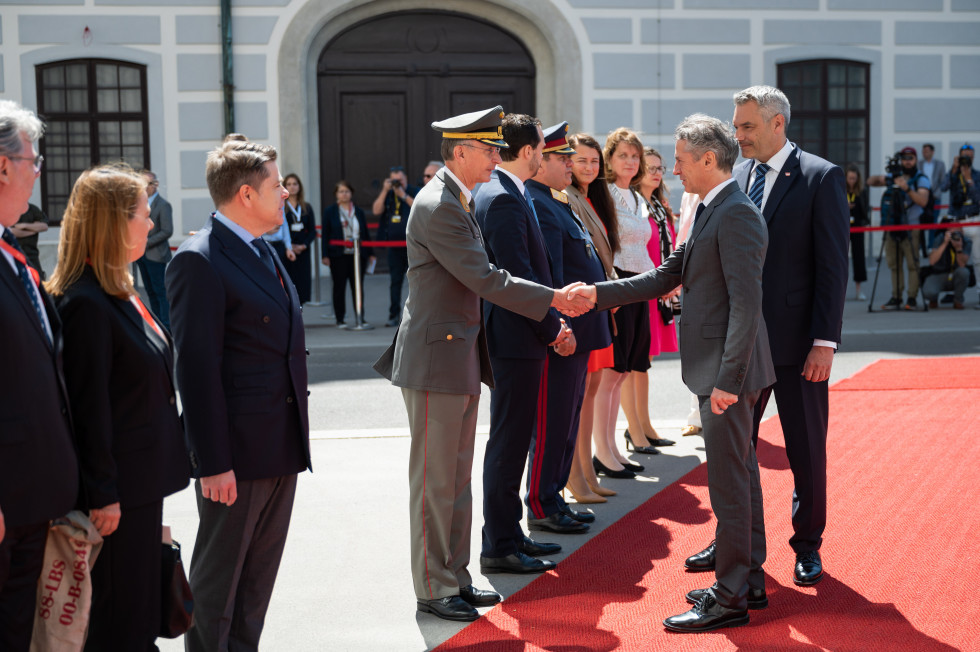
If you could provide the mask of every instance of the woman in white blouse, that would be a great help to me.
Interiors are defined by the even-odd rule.
[[[643,469],[641,465],[631,463],[615,445],[615,425],[619,409],[622,384],[631,371],[646,371],[650,365],[648,356],[650,345],[649,310],[647,301],[622,306],[614,315],[617,332],[613,339],[614,367],[603,370],[596,399],[593,436],[596,444],[596,454],[593,461],[596,472],[612,477],[630,478]],[[615,207],[620,246],[614,257],[614,267],[619,278],[626,278],[654,268],[647,250],[647,244],[652,234],[646,202],[631,188],[647,173],[642,144],[635,133],[625,128],[620,128],[609,134],[604,148],[605,176]],[[658,449],[650,446],[634,446],[637,452],[656,454]]]

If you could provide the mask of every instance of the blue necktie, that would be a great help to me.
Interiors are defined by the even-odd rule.
[[[767,164],[761,163],[755,168],[755,178],[749,191],[748,196],[761,211],[765,188],[765,175],[771,168]]]
[[[30,300],[39,320],[42,331],[44,332],[49,345],[52,345],[51,335],[45,326],[45,321],[42,307],[40,303],[40,294],[37,287],[28,271],[26,264],[21,259],[24,255],[18,243],[9,229],[4,229],[2,237],[3,241],[19,254],[13,256],[18,276]]]
[[[533,202],[528,189],[525,185],[524,192],[524,196],[530,208],[535,221],[540,228],[540,225]]]
[[[260,259],[271,273],[276,274],[276,269],[272,258],[272,254],[267,243],[263,238],[259,237],[254,239],[251,243],[258,253]]]
[[[696,209],[696,212],[693,220],[692,221],[692,229],[694,224],[696,224],[697,220],[702,214],[706,208],[703,203],[699,203]]]

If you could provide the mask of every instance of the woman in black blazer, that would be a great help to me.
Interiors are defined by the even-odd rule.
[[[356,300],[354,278],[354,257],[353,248],[329,244],[331,240],[348,240],[357,235],[362,241],[370,239],[363,210],[353,204],[353,187],[347,182],[342,180],[337,182],[334,188],[336,203],[325,208],[322,221],[323,263],[330,266],[333,283],[333,305],[338,326],[345,326],[346,308],[345,302],[346,286],[350,285],[352,297]],[[362,312],[361,317],[363,322],[363,280],[368,260],[374,260],[373,252],[362,246],[360,260]]]
[[[302,304],[311,301],[311,285],[312,259],[310,248],[316,237],[315,215],[312,206],[305,202],[302,183],[296,174],[290,173],[284,179],[283,185],[290,194],[284,206],[284,220],[290,231],[293,251],[297,257],[294,261],[286,260],[282,261],[297,291]]]
[[[151,224],[144,178],[126,166],[101,166],[84,172],[75,184],[62,223],[57,266],[46,288],[53,295],[64,326],[64,367],[78,450],[81,473],[80,509],[88,510],[92,521],[104,538],[104,545],[92,570],[93,596],[86,650],[155,651],[154,640],[159,629],[161,584],[161,529],[163,498],[188,486],[190,467],[177,408],[173,377],[173,356],[168,332],[140,300],[134,288],[129,266],[143,254]]]

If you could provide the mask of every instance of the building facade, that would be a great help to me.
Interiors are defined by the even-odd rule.
[[[304,181],[307,197],[320,212],[340,177],[353,181],[359,205],[369,206],[389,165],[404,165],[414,183],[428,160],[438,157],[438,141],[427,125],[456,112],[500,104],[507,110],[537,114],[546,124],[567,120],[573,129],[603,135],[619,125],[632,127],[672,165],[672,130],[683,117],[698,110],[730,121],[733,91],[761,82],[783,87],[792,102],[791,138],[841,165],[855,161],[869,173],[881,173],[886,156],[907,145],[935,144],[937,155],[948,162],[962,143],[980,141],[980,0],[443,0],[435,5],[429,0],[232,0],[230,26],[235,131],[280,147],[282,173],[297,172]],[[202,227],[212,207],[204,181],[205,157],[226,131],[220,0],[0,0],[0,93],[38,111],[50,126],[42,144],[45,166],[33,200],[58,220],[77,173],[95,163],[122,159],[158,172],[162,193],[174,204],[176,235]]]

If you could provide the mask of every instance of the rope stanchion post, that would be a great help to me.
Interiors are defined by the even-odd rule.
[[[375,327],[363,320],[363,292],[361,276],[361,243],[360,238],[356,236],[352,239],[354,252],[354,285],[355,295],[354,299],[355,317],[355,325],[347,330],[357,331],[371,330]]]
[[[318,227],[313,242],[313,257],[314,279],[313,289],[314,293],[314,301],[306,303],[310,306],[319,307],[326,305],[322,302],[321,293],[321,267],[322,263],[320,241],[321,235]]]

